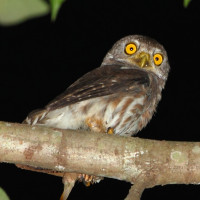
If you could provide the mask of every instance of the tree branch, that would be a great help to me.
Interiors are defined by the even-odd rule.
[[[182,142],[158,141],[145,139],[121,137],[83,131],[63,130],[38,126],[31,126],[23,124],[0,122],[0,162],[5,162],[41,168],[51,172],[58,172],[62,174],[65,172],[91,174],[96,176],[107,177],[128,181],[134,184],[131,188],[126,200],[138,200],[145,188],[153,187],[157,185],[174,184],[198,184],[200,181],[200,142]]]

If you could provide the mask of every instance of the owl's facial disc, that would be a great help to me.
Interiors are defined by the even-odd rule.
[[[132,35],[125,37],[115,43],[111,50],[108,52],[103,61],[102,66],[110,64],[110,65],[115,64],[119,62],[123,65],[121,69],[134,68],[138,68],[144,71],[146,70],[147,71],[151,72],[160,78],[164,80],[166,80],[167,79],[170,66],[169,66],[167,54],[163,46],[156,41],[148,37],[139,35]]]
[[[152,65],[151,60],[152,60],[150,54],[144,50],[138,51],[138,45],[136,43],[132,42],[127,44],[126,45],[124,50],[126,55],[128,55],[128,58],[126,58],[130,63],[139,67],[139,68],[143,68],[148,70],[152,70],[154,69],[154,65]],[[158,54],[154,59],[154,64],[155,64],[162,60],[161,59]]]
[[[142,43],[140,43],[140,45],[136,43],[136,40],[135,42],[131,42],[125,45],[124,51],[127,56],[123,61],[128,61],[128,63],[132,65],[146,70],[151,71],[156,74],[160,77],[162,76],[159,70],[159,66],[161,65],[163,61],[163,57],[161,53],[154,53],[154,49],[153,51],[151,50],[155,48],[151,48],[151,49],[146,48],[146,45]]]

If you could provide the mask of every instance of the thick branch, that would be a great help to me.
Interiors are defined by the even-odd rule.
[[[181,142],[159,141],[135,138],[129,138],[81,131],[61,130],[51,128],[10,123],[4,122],[0,122],[0,162],[5,162],[33,166],[60,172],[73,172],[91,174],[98,176],[108,177],[135,183],[135,187],[138,191],[138,197],[143,189],[157,185],[172,184],[178,183],[181,184],[196,184],[200,182],[200,142]],[[130,196],[126,199],[131,199]]]

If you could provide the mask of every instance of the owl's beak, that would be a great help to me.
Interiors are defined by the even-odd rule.
[[[135,55],[134,60],[135,62],[139,67],[144,68],[151,69],[152,67],[150,64],[150,56],[149,54],[145,52],[142,52],[137,55]]]

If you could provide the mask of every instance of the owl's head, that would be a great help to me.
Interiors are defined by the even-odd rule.
[[[150,71],[157,75],[160,79],[166,80],[167,78],[170,67],[168,61],[168,57],[166,52],[163,46],[157,42],[157,41],[145,36],[137,35],[132,35],[125,37],[115,43],[111,50],[108,52],[104,59],[102,64],[116,64],[119,62],[123,64],[125,68],[131,68],[131,67],[140,69]]]

